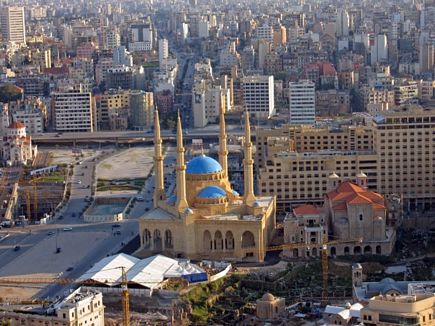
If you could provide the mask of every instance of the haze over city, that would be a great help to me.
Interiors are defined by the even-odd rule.
[[[431,0],[285,0],[281,1],[179,0],[102,1],[0,0],[0,326],[37,325],[262,325],[435,326],[435,1]]]

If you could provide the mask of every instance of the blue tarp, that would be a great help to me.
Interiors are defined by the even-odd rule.
[[[186,280],[190,283],[201,282],[206,281],[208,280],[208,276],[207,273],[203,272],[205,273],[198,273],[194,274],[182,275],[182,278]]]

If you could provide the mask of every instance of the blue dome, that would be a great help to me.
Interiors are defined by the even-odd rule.
[[[197,196],[198,198],[207,199],[216,199],[224,197],[226,197],[226,192],[221,188],[217,186],[207,186],[200,191]]]
[[[172,195],[167,199],[167,203],[172,204],[176,202],[177,198],[178,197],[174,194]]]
[[[187,163],[187,167],[186,172],[189,174],[208,174],[220,172],[222,171],[222,168],[220,164],[215,160],[214,159],[207,156],[202,155],[194,158]]]

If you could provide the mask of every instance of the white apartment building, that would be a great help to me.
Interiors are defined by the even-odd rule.
[[[0,315],[2,320],[7,321],[8,325],[15,326],[31,326],[38,325],[53,326],[57,325],[100,326],[104,326],[104,312],[103,297],[101,293],[95,290],[79,288],[69,295],[62,301],[49,307],[49,309],[45,309],[40,306],[34,307],[30,305],[25,307],[21,306],[8,305],[0,306]]]
[[[241,85],[244,107],[248,111],[258,117],[266,118],[270,117],[275,114],[274,91],[274,76],[257,75],[252,76],[248,76],[241,78]]]
[[[52,94],[52,103],[53,125],[54,129],[59,132],[83,132],[87,131],[94,132],[95,114],[94,115],[95,107],[95,101],[90,92],[82,92],[81,88],[80,90],[74,90],[67,92],[56,92]]]
[[[209,36],[209,22],[206,20],[200,20],[198,23],[198,37],[203,38],[208,38]]]
[[[209,123],[217,123],[220,112],[221,102],[223,99],[225,102],[225,112],[230,111],[230,90],[227,88],[223,88],[218,85],[211,85],[205,81],[201,81],[203,82],[195,86],[193,93],[192,102],[194,121],[194,128],[200,128],[204,127]]]
[[[38,134],[44,132],[44,118],[41,110],[34,108],[30,109],[26,109],[12,112],[13,121],[19,121],[23,123],[26,127],[26,131],[31,135]]]
[[[268,41],[272,42],[273,38],[273,27],[267,24],[259,26],[255,29],[255,38],[258,39],[264,39]]]
[[[159,60],[159,65],[162,69],[165,59],[168,59],[169,55],[169,47],[168,40],[166,39],[160,39],[158,42]]]
[[[311,124],[311,125],[315,123],[315,100],[316,96],[315,91],[315,83],[311,81],[307,80],[302,80],[298,82],[289,82],[289,104],[290,124]]]
[[[344,37],[349,35],[349,31],[350,19],[347,10],[340,8],[337,13],[336,20],[336,36],[339,37]]]
[[[110,30],[106,32],[105,37],[105,44],[108,50],[109,49],[113,49],[119,47],[121,43],[121,40],[119,32],[116,30]]]
[[[9,7],[0,8],[0,29],[4,40],[24,45],[26,42],[25,24],[24,7],[7,6]]]
[[[386,35],[384,34],[380,34],[375,36],[374,44],[371,48],[371,65],[373,65],[379,62],[386,62],[388,59],[388,40]]]
[[[128,46],[130,52],[143,51],[149,51],[153,49],[153,31],[151,27],[147,24],[134,24],[130,26],[130,38]]]

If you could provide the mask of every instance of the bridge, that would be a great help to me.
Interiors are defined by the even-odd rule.
[[[153,143],[153,133],[150,129],[144,131],[108,131],[86,132],[67,132],[59,133],[53,132],[40,134],[32,136],[33,143],[38,145],[67,144],[75,145],[82,144],[108,144],[113,143],[117,144],[132,143]],[[183,135],[185,140],[190,140],[199,138],[209,142],[217,141],[219,136],[219,126],[210,126],[210,127],[198,129],[185,130]],[[172,130],[162,130],[161,134],[164,141],[175,141],[176,137],[176,132]],[[227,135],[242,136],[244,133],[240,126],[232,126],[227,128]]]

